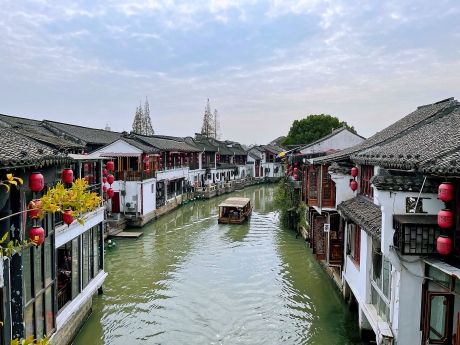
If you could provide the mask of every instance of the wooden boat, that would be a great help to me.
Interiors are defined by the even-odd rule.
[[[249,198],[237,197],[232,197],[225,200],[225,201],[218,205],[219,209],[218,223],[233,224],[240,224],[244,222],[250,215],[252,211],[251,201]]]

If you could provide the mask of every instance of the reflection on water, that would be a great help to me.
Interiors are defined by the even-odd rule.
[[[217,224],[217,206],[226,196],[186,205],[145,227],[143,236],[136,240],[118,240],[115,248],[107,250],[106,267],[109,275],[104,285],[104,294],[95,298],[92,314],[74,343],[83,345],[94,344],[128,345],[143,344],[277,344],[358,344],[351,337],[358,333],[355,324],[329,279],[308,252],[302,240],[295,238],[294,232],[279,228],[277,214],[273,204],[274,185],[250,188],[233,194],[250,197],[255,207],[249,222],[241,225]]]

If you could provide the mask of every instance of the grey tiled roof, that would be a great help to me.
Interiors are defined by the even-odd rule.
[[[67,124],[53,121],[45,120],[43,122],[44,126],[54,132],[58,135],[65,133],[66,137],[69,137],[80,141],[84,144],[91,144],[104,145],[112,143],[122,135],[121,133],[111,131],[107,131],[102,129],[90,128],[71,124]]]
[[[444,109],[434,116],[424,121],[417,126],[396,136],[382,144],[374,146],[368,149],[362,150],[352,155],[351,159],[355,162],[362,164],[377,165],[388,168],[409,169],[418,169],[419,165],[426,161],[441,157],[448,152],[460,151],[460,105],[457,106]]]
[[[39,120],[37,120],[20,117],[8,115],[0,114],[0,127],[5,127],[5,125],[2,126],[2,123],[7,125],[8,126],[16,126],[31,125],[36,126],[40,124],[42,122]]]
[[[173,140],[169,139],[165,139],[164,136],[144,136],[136,134],[131,134],[131,136],[137,140],[154,147],[162,151],[170,151],[193,152],[197,152],[201,151],[199,148],[184,141]]]
[[[15,131],[23,135],[31,138],[37,141],[53,147],[57,149],[62,150],[83,149],[84,146],[72,141],[56,136],[49,132],[44,128],[40,126],[23,126],[18,128],[14,127]]]
[[[200,148],[200,151],[211,152],[217,152],[217,146],[211,144],[207,138],[199,134],[195,134],[195,139],[192,139],[194,143],[194,145]]]
[[[447,108],[458,106],[459,102],[451,98],[438,102],[418,107],[415,111],[411,113],[379,132],[357,145],[329,155],[315,159],[314,162],[318,164],[335,161],[348,160],[351,155],[359,151],[367,149],[383,142],[407,131],[413,127],[435,115],[441,111]]]
[[[217,148],[220,155],[233,155],[233,151],[227,147],[227,146],[225,143],[218,140],[212,138],[208,138],[209,143]]]
[[[66,154],[19,133],[15,130],[11,128],[0,128],[0,166],[27,166],[49,164],[59,161],[66,161],[71,160]]]
[[[144,143],[140,140],[133,138],[125,137],[123,137],[119,139],[125,141],[129,144],[137,148],[143,152],[146,153],[159,153],[160,151],[159,149],[150,145],[148,145]]]
[[[384,169],[379,169],[379,173],[371,178],[371,182],[376,189],[380,190],[395,191],[399,191],[418,192],[423,188],[423,193],[436,193],[439,185],[439,180],[428,178],[423,177],[425,176],[412,174],[413,175],[403,175],[395,173],[396,174],[391,174]]]
[[[457,176],[460,175],[460,148],[453,151],[428,160],[424,162],[420,165],[420,171],[427,173],[431,173],[445,175],[453,175]]]
[[[381,208],[377,205],[363,197],[358,196],[341,203],[337,207],[341,214],[361,227],[361,229],[367,232],[374,238],[380,240],[381,234],[382,219]]]
[[[273,154],[278,154],[284,151],[283,149],[278,147],[274,145],[261,145],[260,147],[264,150],[268,151]]]
[[[252,159],[257,160],[261,160],[261,157],[257,155],[250,151],[247,152],[247,153]]]

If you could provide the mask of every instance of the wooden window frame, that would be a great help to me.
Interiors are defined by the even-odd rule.
[[[373,199],[374,195],[373,188],[371,183],[371,179],[374,175],[374,166],[368,165],[362,165],[360,171],[360,187],[359,194],[364,196],[370,199]]]
[[[423,343],[449,345],[452,343],[453,320],[454,310],[454,305],[455,299],[453,293],[444,292],[440,292],[426,291],[424,296],[423,311]],[[445,313],[445,319],[447,320],[444,326],[444,331],[443,338],[439,340],[435,339],[436,340],[430,340],[430,328],[431,300],[438,296],[445,296],[448,304]]]
[[[347,245],[350,247],[346,250],[348,251],[348,255],[358,268],[360,267],[360,255],[361,233],[361,229],[357,224],[353,223],[348,223],[347,228],[348,234],[348,238]]]

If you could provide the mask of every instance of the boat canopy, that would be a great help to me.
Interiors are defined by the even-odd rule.
[[[242,208],[246,206],[250,201],[250,199],[249,198],[237,197],[233,197],[226,199],[226,200],[217,206],[222,207],[240,207]]]

